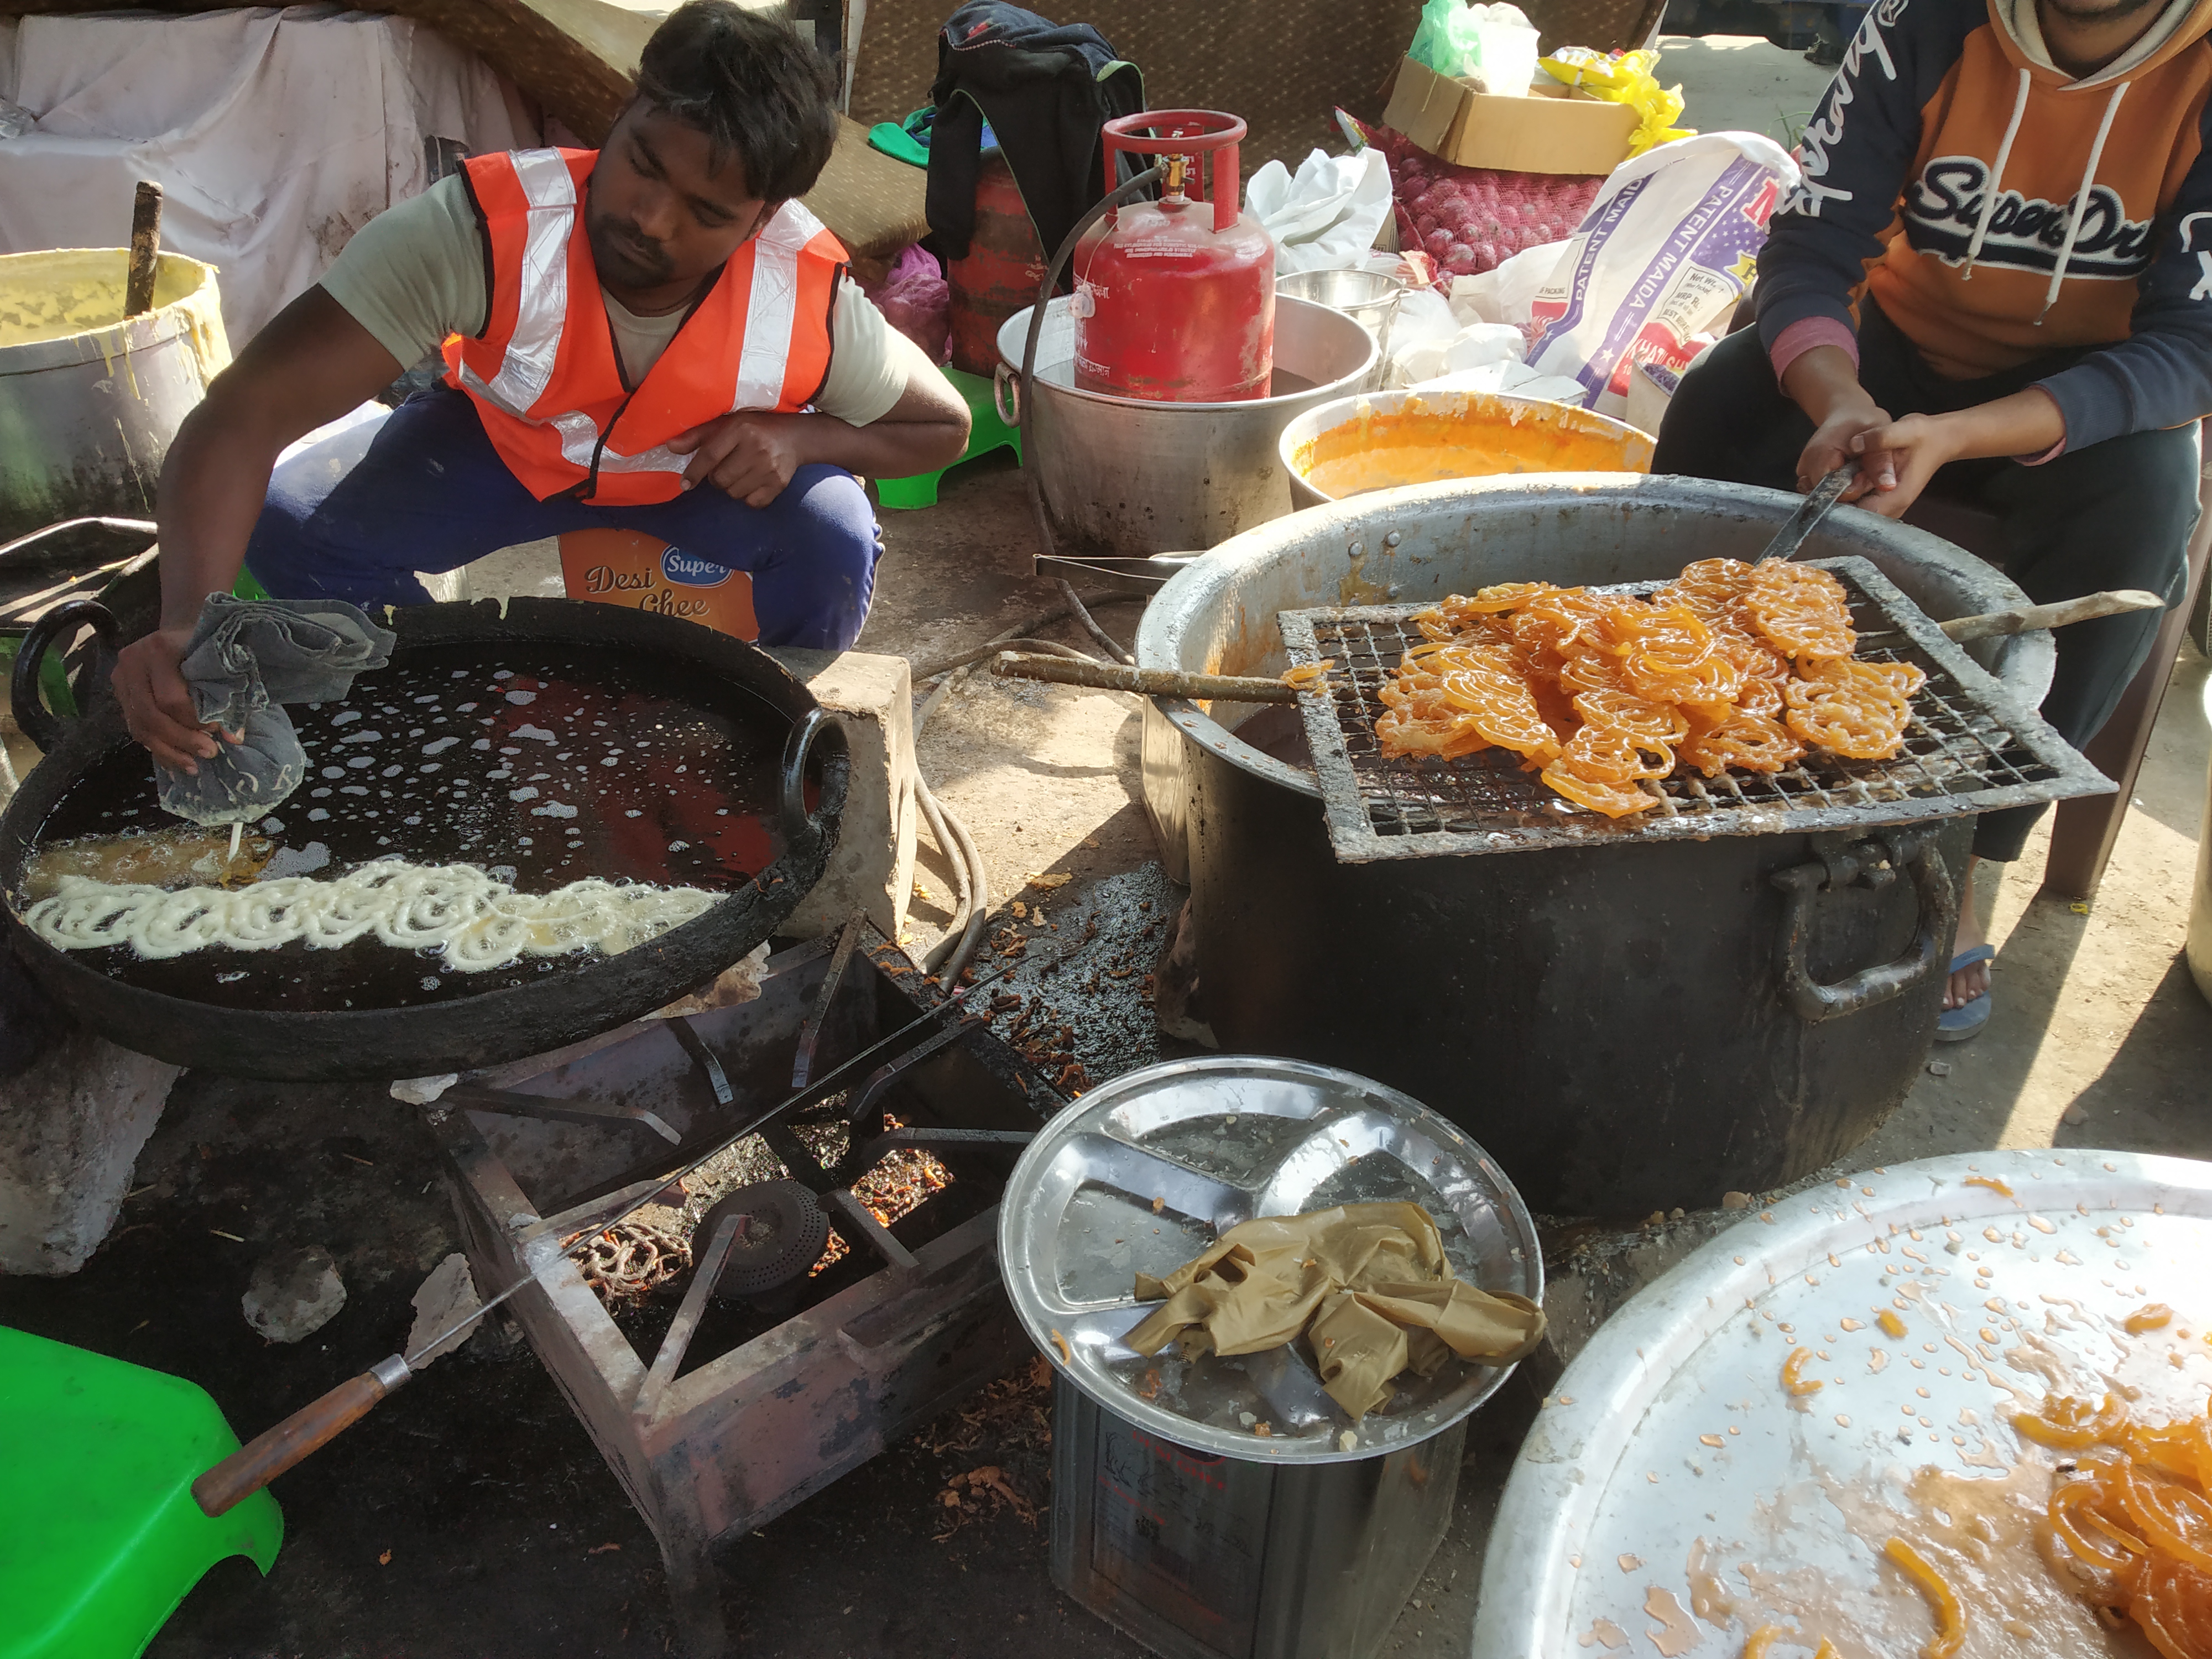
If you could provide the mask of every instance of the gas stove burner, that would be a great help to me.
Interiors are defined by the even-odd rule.
[[[708,1210],[695,1230],[694,1241],[709,1241],[725,1218],[739,1217],[737,1236],[714,1290],[717,1295],[728,1299],[750,1299],[765,1295],[801,1277],[823,1255],[830,1224],[811,1191],[795,1181],[781,1180],[750,1184],[729,1192]]]

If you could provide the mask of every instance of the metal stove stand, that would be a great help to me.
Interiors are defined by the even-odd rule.
[[[1451,762],[1382,755],[1374,725],[1386,709],[1378,695],[1408,647],[1423,641],[1412,618],[1431,606],[1409,605],[1285,611],[1279,623],[1291,664],[1336,660],[1322,690],[1300,698],[1332,843],[1341,861],[1516,851],[1626,841],[1849,830],[1862,834],[1876,825],[1936,819],[2109,791],[2114,787],[1863,558],[1804,561],[1838,576],[1848,589],[1863,660],[1914,663],[1929,677],[1914,702],[1903,751],[1887,762],[1856,762],[1816,751],[1773,775],[1731,770],[1709,781],[1687,766],[1656,786],[1659,807],[1624,823],[1573,808],[1552,793],[1512,750],[1493,748]],[[1643,594],[1663,584],[1643,582],[1599,590]]]
[[[508,1307],[660,1543],[684,1653],[702,1659],[729,1650],[712,1545],[779,1515],[1006,1370],[1029,1350],[1001,1287],[996,1250],[997,1198],[1020,1148],[1065,1103],[987,1029],[985,1011],[946,1008],[943,1026],[855,1085],[747,1125],[842,1060],[945,1000],[945,993],[859,917],[841,933],[769,958],[759,1000],[707,1013],[656,1021],[456,1085],[425,1111],[447,1154],[467,1253],[483,1295],[535,1278]],[[726,1304],[713,1291],[738,1233],[733,1213],[693,1244],[696,1268],[672,1324],[653,1353],[635,1347],[562,1247],[664,1184],[670,1171],[743,1126],[757,1127],[795,1180],[815,1192],[852,1253],[790,1291],[798,1309]],[[952,1176],[951,1184],[886,1227],[852,1191],[854,1181],[897,1148],[927,1148]],[[796,1128],[847,1125],[850,1148],[825,1168]]]

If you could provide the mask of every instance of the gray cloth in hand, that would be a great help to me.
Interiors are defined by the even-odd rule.
[[[396,638],[355,605],[338,600],[246,601],[222,592],[209,595],[180,666],[201,720],[244,735],[237,744],[218,738],[218,753],[190,775],[155,765],[161,805],[172,814],[201,824],[216,825],[257,820],[288,799],[306,775],[306,755],[283,704],[335,701],[346,696],[357,672],[386,665]]]

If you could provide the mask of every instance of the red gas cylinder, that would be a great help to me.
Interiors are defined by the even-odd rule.
[[[973,231],[969,254],[949,264],[951,367],[989,378],[998,362],[997,331],[1008,318],[1033,303],[1045,273],[1046,255],[1003,151],[995,147],[983,153],[977,173]]]
[[[1126,205],[1103,216],[1080,240],[1074,255],[1075,382],[1080,389],[1151,401],[1224,402],[1264,398],[1270,387],[1274,312],[1273,240],[1255,216],[1241,212],[1238,143],[1248,129],[1239,118],[1212,111],[1147,112],[1109,121],[1103,128],[1107,188],[1116,186],[1117,157],[1123,151],[1167,156],[1161,200]],[[1185,193],[1203,159],[1211,155],[1211,191],[1203,201]]]

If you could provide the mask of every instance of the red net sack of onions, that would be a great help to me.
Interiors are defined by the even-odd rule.
[[[1573,233],[1597,194],[1604,175],[1573,175],[1510,172],[1461,167],[1431,155],[1389,127],[1363,123],[1347,116],[1344,121],[1383,153],[1389,163],[1401,248],[1425,250],[1437,264],[1439,283],[1488,271],[1527,247],[1562,240]]]

